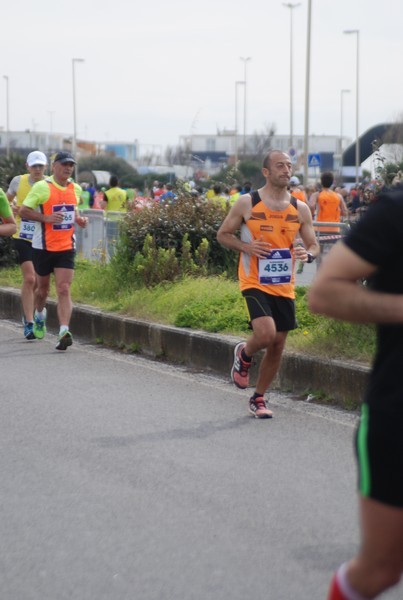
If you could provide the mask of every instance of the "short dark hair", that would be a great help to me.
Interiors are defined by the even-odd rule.
[[[323,187],[328,188],[333,184],[334,180],[334,176],[332,172],[323,172],[321,176],[321,182]]]
[[[110,187],[114,187],[118,186],[118,180],[117,176],[113,175],[111,175],[109,183]]]
[[[275,153],[287,154],[287,153],[279,149],[270,149],[264,157],[262,166],[267,169],[269,166],[272,154]]]
[[[213,190],[216,195],[220,194],[222,190],[221,186],[220,184],[216,184],[213,186]]]

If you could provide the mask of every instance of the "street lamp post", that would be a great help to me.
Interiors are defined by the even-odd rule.
[[[360,155],[359,127],[359,29],[354,29],[350,30],[344,30],[344,34],[356,34],[356,144],[355,161],[356,173],[355,182],[357,186],[359,183],[359,177]]]
[[[72,65],[73,87],[73,129],[72,152],[73,156],[76,151],[76,138],[77,134],[76,121],[76,101],[75,78],[75,63],[81,63],[85,60],[81,58],[72,58]]]
[[[308,0],[308,10],[307,33],[307,43],[306,66],[306,75],[305,98],[305,108],[304,131],[304,185],[308,184],[309,155],[308,152],[309,129],[310,89],[310,64],[311,42],[311,14],[312,0]]]
[[[251,59],[251,57],[240,57],[240,60],[244,62],[244,115],[243,138],[243,155],[245,158],[246,152],[246,125],[247,117],[246,119],[247,111],[247,64]]]
[[[9,139],[10,135],[9,122],[9,78],[6,74],[2,77],[6,80],[6,154],[7,158],[9,158],[10,150],[10,144]]]
[[[234,140],[234,141],[235,168],[237,168],[238,158],[238,86],[240,85],[244,85],[245,87],[245,81],[236,81],[235,84],[235,126],[234,133],[235,131]]]
[[[50,154],[52,150],[53,134],[53,116],[55,113],[55,111],[53,110],[49,110],[46,112],[48,112],[50,120],[50,129],[48,139],[48,146],[49,154]]]
[[[340,152],[339,150],[340,156],[340,174],[342,174],[343,160],[343,97],[345,93],[350,93],[351,90],[347,89],[341,89],[340,92]]]
[[[290,9],[290,148],[294,147],[293,146],[293,9],[294,9],[301,5],[301,3],[297,3],[293,4],[289,2],[287,3],[283,3],[283,6]]]

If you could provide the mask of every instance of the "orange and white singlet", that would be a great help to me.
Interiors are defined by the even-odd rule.
[[[268,294],[294,299],[295,295],[294,286],[294,253],[293,246],[294,240],[300,228],[300,224],[296,199],[292,197],[288,207],[281,211],[272,210],[265,205],[256,191],[251,194],[252,202],[252,211],[251,216],[241,227],[241,240],[248,243],[255,239],[260,239],[271,244],[271,250],[264,259],[241,252],[239,263],[238,274],[241,291],[252,288],[259,289]]]

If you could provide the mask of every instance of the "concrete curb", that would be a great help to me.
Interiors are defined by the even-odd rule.
[[[102,343],[112,347],[132,349],[150,357],[163,359],[169,362],[184,365],[192,369],[228,376],[233,362],[233,350],[238,338],[162,325],[113,314],[85,305],[75,305],[71,325],[73,333],[77,338],[94,343]],[[359,364],[317,358],[294,353],[286,352],[283,358],[281,369],[273,385],[274,389],[300,394],[310,393],[327,397],[333,403],[350,409],[360,403],[368,378],[369,368]],[[0,288],[0,317],[20,321],[21,317],[20,290],[8,288]],[[58,332],[58,325],[56,303],[50,299],[47,304],[48,312],[47,326],[50,331]],[[251,369],[251,384],[256,380],[257,364]]]

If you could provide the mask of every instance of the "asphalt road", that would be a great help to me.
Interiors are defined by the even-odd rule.
[[[210,600],[324,600],[332,570],[354,553],[357,543],[355,475],[352,440],[356,416],[276,394],[270,397],[275,419],[261,422],[247,415],[247,393],[235,389],[226,381],[77,342],[64,353],[55,351],[55,336],[49,335],[42,341],[25,342],[21,327],[4,320],[0,322],[1,388],[0,418],[1,480],[0,531],[0,600]],[[403,597],[401,589],[383,597],[393,600]]]

